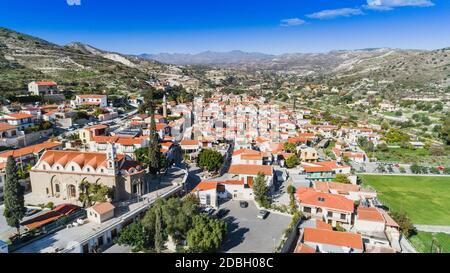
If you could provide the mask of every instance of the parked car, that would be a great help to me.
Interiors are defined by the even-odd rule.
[[[30,216],[37,213],[38,212],[40,211],[37,209],[27,208],[26,213],[25,211],[25,216]]]
[[[244,208],[248,207],[248,202],[244,201],[240,201],[239,203],[241,208]]]
[[[215,213],[216,218],[220,219],[222,218],[229,213],[230,210],[226,209],[222,209],[218,210],[216,214]]]
[[[204,212],[209,215],[212,215],[214,213],[215,209],[208,207],[204,209]]]
[[[261,219],[265,219],[267,217],[268,213],[268,211],[266,210],[263,210],[259,211],[259,212],[257,216],[257,218]]]

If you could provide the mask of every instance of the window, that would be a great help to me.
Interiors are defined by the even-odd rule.
[[[46,170],[46,165],[43,165],[43,170]]]
[[[58,165],[56,169],[59,170],[60,169]]]
[[[345,220],[346,218],[346,214],[341,214],[340,217],[341,220]]]
[[[333,212],[329,211],[328,210],[327,217],[333,217]]]
[[[73,166],[71,167],[72,171],[75,171],[75,167]]]
[[[60,189],[59,184],[55,184],[55,191],[59,193],[60,191]]]
[[[305,213],[311,213],[311,208],[309,207],[304,207],[303,210]]]

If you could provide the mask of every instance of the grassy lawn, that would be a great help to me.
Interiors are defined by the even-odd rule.
[[[432,233],[419,231],[418,233],[410,238],[409,239],[412,244],[413,244],[417,251],[424,253],[430,253],[431,251],[432,237]],[[442,254],[443,253],[450,253],[450,236],[449,234],[441,233],[436,233],[434,238],[438,241],[437,242],[441,249]],[[433,252],[436,252],[436,249],[434,248]]]
[[[375,153],[376,158],[380,161],[392,162],[405,163],[417,163],[421,165],[425,165],[434,166],[443,165],[445,166],[450,165],[450,161],[449,156],[430,156],[428,149],[416,149],[394,148],[388,148],[388,151],[382,152],[377,150]]]
[[[450,213],[447,212],[450,207],[450,177],[439,177],[405,176],[371,175],[360,175],[364,185],[369,185],[377,190],[379,199],[389,207],[391,211],[404,211],[415,224],[442,225],[450,225]]]

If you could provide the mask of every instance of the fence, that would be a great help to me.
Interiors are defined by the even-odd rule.
[[[300,235],[299,230],[299,228],[303,220],[301,217],[293,227],[288,236],[280,252],[283,253],[292,253],[295,249],[298,240]]]

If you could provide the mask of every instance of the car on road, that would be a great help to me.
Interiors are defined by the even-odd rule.
[[[215,209],[208,207],[204,209],[204,212],[209,215],[212,215],[214,213]]]
[[[220,209],[220,211],[219,209],[215,215],[216,218],[219,219],[223,218],[226,215],[231,211],[228,209]]]
[[[268,213],[268,211],[266,210],[263,210],[259,211],[259,212],[257,216],[257,218],[261,219],[265,219],[267,217]]]
[[[244,201],[240,201],[239,204],[241,208],[245,208],[248,207],[248,202]]]
[[[31,208],[27,208],[26,213],[25,211],[25,216],[30,216],[35,214],[41,210]]]

